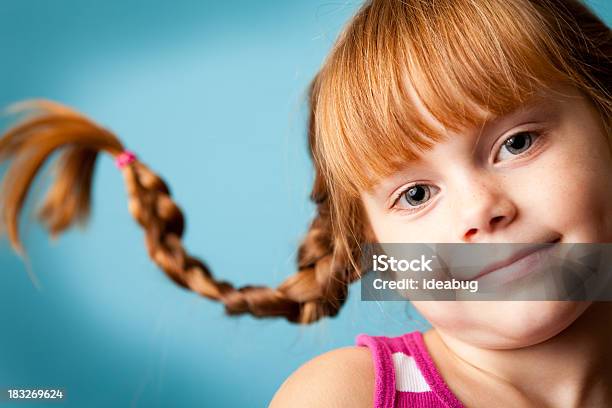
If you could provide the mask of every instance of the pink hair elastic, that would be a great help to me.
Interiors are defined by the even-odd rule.
[[[132,152],[128,150],[124,150],[123,152],[116,156],[115,161],[116,166],[120,169],[122,169],[136,160],[136,155]]]

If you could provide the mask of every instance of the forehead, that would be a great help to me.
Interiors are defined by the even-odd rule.
[[[559,70],[560,63],[552,58],[549,47],[554,47],[546,30],[534,30],[542,17],[506,0],[491,0],[491,7],[482,7],[471,0],[441,2],[374,2],[357,16],[340,38],[319,74],[313,100],[314,156],[333,188],[358,196],[361,190],[371,188],[375,181],[395,172],[408,161],[414,160],[453,133],[480,126],[493,116],[503,115],[522,105],[540,89],[546,88],[558,81],[571,81],[570,76]],[[462,13],[455,13],[461,4]]]
[[[461,154],[460,147],[470,153],[485,134],[499,135],[517,125],[537,120],[549,122],[554,120],[565,111],[581,101],[585,101],[585,97],[577,88],[563,84],[559,84],[548,90],[542,90],[524,103],[506,114],[497,115],[481,110],[483,120],[475,125],[467,125],[458,130],[452,130],[448,129],[432,115],[420,98],[413,92],[414,101],[419,113],[431,126],[435,126],[443,136],[429,148],[421,150],[415,157],[402,157],[400,153],[395,159],[399,163],[395,171],[385,174],[371,175],[372,183],[368,188],[361,189],[361,193],[371,194],[384,190],[404,177],[412,169],[425,170],[433,165],[443,164],[439,159],[451,159],[454,152]],[[434,155],[434,151],[444,151],[444,157]]]
[[[474,125],[479,123],[483,123],[495,115],[489,110],[460,94],[456,94],[457,102],[457,106],[466,106],[464,110],[469,111],[470,119],[467,123],[456,125],[449,129],[448,122],[444,123],[440,118],[439,113],[434,113],[434,99],[428,96],[426,88],[417,89],[414,84],[423,83],[424,80],[418,72],[412,72],[412,81],[405,77],[401,84],[406,89],[407,100],[417,116],[419,121],[423,126],[421,130],[428,131],[437,135],[440,139],[444,139],[444,135],[461,130],[469,126],[468,122]]]
[[[527,112],[534,107],[549,104],[545,101],[560,99],[569,91],[564,87],[555,88],[554,83],[537,87],[529,87],[514,95],[496,94],[484,101],[470,98],[469,90],[449,91],[452,95],[436,92],[419,81],[419,77],[413,73],[405,73],[397,85],[391,85],[390,94],[376,93],[363,100],[359,100],[363,95],[344,95],[346,100],[335,100],[331,93],[324,94],[323,108],[317,111],[317,156],[321,158],[333,183],[354,196],[359,196],[361,191],[371,191],[379,181],[395,173],[410,163],[418,163],[424,155],[438,145],[456,137],[480,132],[502,122],[507,117]]]

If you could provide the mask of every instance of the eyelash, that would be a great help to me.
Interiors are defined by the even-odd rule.
[[[540,143],[541,139],[545,132],[541,129],[533,130],[522,130],[514,133],[503,140],[503,141],[496,150],[495,157],[498,156],[505,143],[513,137],[526,133],[532,136],[531,144],[525,152],[515,155],[518,157],[529,157]],[[413,207],[409,209],[403,208],[396,208],[397,203],[403,196],[403,195],[416,186],[423,185],[427,185],[417,182],[415,182],[396,193],[392,199],[392,205],[391,210],[403,213],[409,212],[410,213],[418,211],[427,204],[436,193],[431,193],[430,200],[421,205]]]
[[[523,153],[516,155],[518,157],[528,157],[537,151],[533,150],[539,146],[540,142],[545,133],[543,129],[535,129],[533,130],[522,130],[514,133],[507,137],[503,141],[495,150],[496,151],[495,158],[497,156],[507,141],[516,136],[523,134],[528,134],[532,135],[532,139],[531,144],[527,150]]]
[[[393,198],[393,205],[391,209],[392,211],[396,211],[401,213],[405,213],[407,212],[411,213],[417,211],[426,205],[426,203],[418,206],[414,206],[410,209],[402,208],[396,208],[397,203],[402,197],[402,196],[412,188],[419,185],[424,185],[418,182],[410,185],[396,193]]]

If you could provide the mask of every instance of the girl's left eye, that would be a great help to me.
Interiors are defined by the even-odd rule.
[[[537,133],[530,131],[523,131],[513,135],[506,139],[500,148],[496,156],[496,161],[501,161],[521,154],[530,149],[537,137]]]

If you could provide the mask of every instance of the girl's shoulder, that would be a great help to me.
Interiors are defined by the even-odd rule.
[[[434,407],[456,408],[464,407],[450,390],[437,369],[427,349],[421,332],[410,332],[397,337],[377,336],[359,334],[355,339],[355,346],[333,350],[318,356],[304,364],[283,383],[271,403],[270,408],[297,407],[328,407],[341,406],[387,408],[398,407]]]
[[[375,374],[374,361],[370,349],[357,346],[350,346],[329,351],[314,358],[305,363],[287,378],[276,393],[270,404],[270,408],[334,407],[347,406],[358,408],[363,407],[371,408],[374,404]]]

